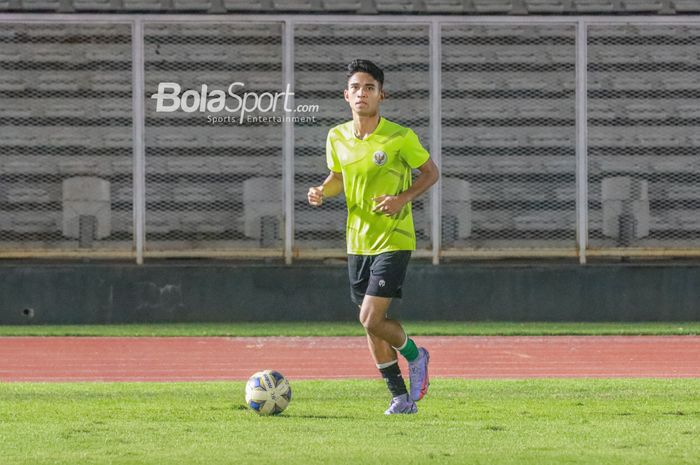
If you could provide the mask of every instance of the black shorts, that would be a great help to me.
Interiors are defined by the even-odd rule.
[[[351,301],[360,306],[365,295],[392,298],[402,298],[402,287],[411,254],[410,250],[383,252],[377,255],[348,255],[348,268],[351,291]]]

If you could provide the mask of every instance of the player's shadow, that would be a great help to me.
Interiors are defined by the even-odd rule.
[[[298,419],[298,418],[313,419],[353,419],[353,417],[344,415],[312,415],[304,414],[284,415],[284,414],[279,416],[279,418]]]

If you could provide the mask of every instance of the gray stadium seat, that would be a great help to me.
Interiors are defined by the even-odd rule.
[[[516,214],[513,218],[513,222],[516,229],[521,231],[536,230],[557,230],[570,228],[572,223],[574,223],[574,213],[567,211],[540,211],[535,213]]]
[[[112,72],[109,74],[102,73],[93,75],[89,80],[90,89],[97,91],[130,91],[132,87],[131,75],[127,72]]]
[[[510,110],[510,117],[514,116],[517,111],[517,115],[522,118],[565,118],[569,117],[573,118],[574,109],[561,104],[551,103],[542,103],[536,102],[532,103],[526,101],[522,103],[516,102],[517,107]]]
[[[700,78],[693,76],[680,76],[676,75],[678,76],[668,77],[660,80],[660,88],[667,90],[691,90],[700,89]]]
[[[700,12],[700,0],[671,0],[671,3],[677,13],[689,13]]]
[[[223,2],[224,8],[228,11],[233,11],[248,12],[263,11],[265,8],[263,0],[224,0]]]
[[[108,101],[106,102],[98,102],[98,105],[96,109],[96,115],[100,117],[109,118],[130,118],[132,115],[132,106],[130,102],[125,101],[113,102]]]
[[[669,113],[663,106],[658,103],[653,104],[651,103],[633,103],[625,105],[625,114],[628,118],[635,119],[660,119],[668,117]]]
[[[326,90],[338,90],[340,96],[342,81],[341,82],[336,74],[324,73],[297,73],[300,75],[296,79],[296,88],[301,89]]]
[[[164,147],[188,147],[192,148],[200,146],[199,145],[198,135],[186,134],[167,133],[165,134],[159,134],[155,135],[152,143],[149,143],[147,138],[147,146]],[[146,134],[150,138],[153,134]]]
[[[272,0],[273,7],[276,11],[287,12],[294,11],[305,12],[312,11],[314,7],[312,0]]]
[[[539,160],[534,160],[530,157],[527,156],[519,157],[514,156],[501,159],[495,159],[491,161],[491,166],[495,173],[512,174],[539,173],[543,171],[543,166]]]
[[[167,172],[170,174],[217,174],[221,172],[220,161],[209,157],[205,159],[199,158],[194,155],[191,157],[184,158],[184,157],[171,158],[166,161]]]
[[[325,210],[320,215],[318,210],[299,210],[295,212],[295,224],[296,232],[344,232],[345,230],[347,213],[343,210]]]
[[[77,11],[84,11],[107,10],[112,9],[111,0],[72,0],[72,4]]]
[[[615,8],[612,0],[573,0],[573,5],[576,12],[584,14],[593,13],[609,13],[613,12]]]
[[[674,133],[668,134],[660,132],[648,131],[642,131],[635,136],[637,142],[635,145],[643,147],[658,147],[681,146],[684,142],[685,138]]]
[[[70,129],[65,131],[59,131],[48,135],[47,139],[48,145],[61,147],[79,145],[86,146],[92,146],[92,134],[87,134],[81,131],[74,129]]]
[[[663,3],[659,0],[621,0],[620,4],[622,7],[623,11],[634,13],[644,13],[659,12],[663,7]]]
[[[510,0],[473,0],[473,5],[477,13],[483,14],[486,13],[509,13],[513,8],[513,2]]]
[[[7,146],[35,147],[46,146],[47,144],[47,133],[41,128],[23,128],[19,130],[6,127],[0,131],[0,147]],[[15,160],[15,158],[9,154],[1,158],[7,161]],[[18,157],[16,161],[27,161],[28,157]]]
[[[218,134],[209,137],[209,144],[213,147],[247,147],[251,146],[255,143],[254,139],[251,139],[251,134],[241,131],[232,131],[227,134]],[[276,142],[268,140],[267,143],[274,146]],[[271,138],[274,134],[270,134]],[[279,143],[281,143],[280,139]]]
[[[481,132],[474,137],[475,145],[483,147],[516,147],[520,145],[519,139],[516,135],[503,133],[504,132]]]
[[[682,104],[677,106],[674,110],[677,115],[682,118],[700,118],[700,103],[696,103],[692,104]]]
[[[9,118],[20,118],[27,117],[36,116],[35,110],[33,110],[30,106],[23,102],[24,103],[7,103],[0,107],[0,117]]]
[[[356,12],[362,8],[362,4],[361,0],[321,0],[322,10],[334,13],[339,12]]]
[[[162,0],[123,0],[123,5],[125,10],[130,11],[155,11],[163,9]]]
[[[454,46],[443,46],[442,56],[444,61],[449,64],[468,63],[475,63],[482,64],[488,62],[488,57],[483,51],[477,50],[469,50],[462,47]]]
[[[462,0],[424,0],[425,6],[427,13],[431,14],[452,13],[462,13],[464,10],[464,4]]]
[[[575,172],[576,160],[572,157],[567,158],[561,158],[548,160],[543,162],[544,170],[545,172],[553,174],[561,174],[565,173],[570,174]]]
[[[114,189],[112,195],[113,201],[118,202],[123,202],[127,203],[133,201],[133,190],[131,186],[123,186]],[[149,184],[149,194],[151,193],[150,186]],[[149,195],[149,201],[151,200]]]
[[[588,143],[589,147],[623,147],[631,145],[632,141],[628,139],[625,135],[617,133],[610,133],[599,131],[592,131],[589,134]]]
[[[558,187],[554,189],[554,196],[557,201],[564,202],[570,201],[576,198],[576,191],[577,191],[575,186],[564,186],[562,187]]]
[[[2,165],[3,173],[10,174],[58,174],[58,166],[53,157],[42,157],[42,159],[29,160],[23,159],[13,159],[5,161]]]
[[[38,10],[56,11],[60,8],[61,0],[21,0],[21,6],[22,10],[40,11]]]
[[[52,91],[77,91],[79,88],[79,83],[75,78],[74,74],[56,72],[45,75],[40,75],[36,80],[36,87],[41,90]]]
[[[497,231],[509,229],[514,227],[513,217],[512,212],[508,211],[490,210],[487,212],[483,212],[475,211],[473,215],[473,228],[480,230],[493,230]]]
[[[178,215],[179,212],[159,212],[159,216],[149,215],[146,216],[146,231],[150,234],[161,234],[179,230],[181,229],[180,220],[181,219]]]
[[[86,111],[86,108],[77,104],[76,104],[63,101],[50,104],[45,104],[45,110],[44,112],[45,116],[57,118],[64,117],[80,117],[93,116],[93,114]]]
[[[21,203],[25,202],[42,203],[50,202],[52,199],[47,189],[42,187],[36,186],[29,187],[25,186],[19,187],[8,187],[7,198],[9,203]]]
[[[413,0],[374,0],[376,8],[379,13],[406,13],[414,11],[414,4]]]
[[[111,133],[105,134],[101,136],[101,146],[108,147],[132,147],[132,135],[129,129],[127,129],[122,133]]]
[[[610,119],[615,118],[618,113],[622,113],[623,109],[611,102],[606,101],[602,100],[590,100],[588,103],[588,108],[587,110],[589,119]]]
[[[619,90],[653,90],[654,84],[649,78],[642,76],[631,76],[610,76],[610,85],[612,89]]]
[[[111,164],[108,160],[104,160],[88,157],[73,157],[69,158],[63,158],[59,160],[58,165],[59,174],[72,175],[86,175],[97,176],[104,173],[108,173],[111,168]]]
[[[501,84],[497,78],[458,75],[460,76],[451,76],[453,84],[452,86],[446,86],[445,89],[464,90],[493,90],[500,88]]]
[[[213,215],[210,213],[203,213],[189,212],[180,218],[180,222],[182,231],[192,233],[221,233],[227,231],[227,223],[226,218],[222,215]]]
[[[574,137],[573,130],[569,131],[564,131],[557,129],[538,128],[538,132],[533,134],[528,134],[527,137],[528,145],[538,147],[574,147],[575,142]]]
[[[13,212],[8,215],[11,219],[12,223],[10,229],[15,233],[50,233],[59,230],[59,224],[61,220],[61,212],[40,211],[34,212]]]
[[[525,6],[528,12],[534,14],[549,13],[563,13],[565,10],[565,6],[563,0],[524,0]]]
[[[210,9],[213,3],[209,0],[173,0],[173,9],[181,11],[206,11]]]
[[[666,173],[675,173],[698,172],[700,169],[700,162],[696,161],[692,158],[686,157],[668,157],[664,156],[664,158],[658,157],[650,162],[651,169],[653,172]]]
[[[23,60],[23,56],[21,48],[19,46],[11,44],[4,44],[0,52],[0,62],[17,62]],[[2,38],[1,34],[0,38]]]
[[[675,50],[664,47],[656,50],[652,50],[648,51],[649,60],[653,63],[682,63],[693,64],[696,60],[696,55],[688,50]]]
[[[686,200],[693,199],[695,200],[700,199],[700,186],[690,185],[669,185],[666,190],[666,198],[670,200]]]
[[[495,62],[506,64],[513,64],[528,63],[533,64],[542,63],[546,63],[546,58],[538,52],[534,51],[524,51],[521,49],[515,49],[511,50],[496,50],[493,55]]]
[[[617,50],[611,49],[607,49],[603,50],[598,50],[591,53],[590,61],[597,63],[640,63],[648,61],[646,57],[646,52],[632,49]]]
[[[613,158],[598,161],[601,170],[605,173],[613,172],[634,173],[645,173],[650,172],[651,168],[649,160],[636,156],[627,157],[618,155]]]
[[[174,186],[172,190],[173,200],[176,202],[212,202],[216,200],[216,196],[209,187],[184,185],[182,186]]]

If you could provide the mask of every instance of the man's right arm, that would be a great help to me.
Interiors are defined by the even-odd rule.
[[[321,186],[310,188],[308,194],[308,200],[311,205],[315,206],[319,206],[323,203],[323,198],[336,196],[343,192],[343,176],[341,172],[331,171]]]

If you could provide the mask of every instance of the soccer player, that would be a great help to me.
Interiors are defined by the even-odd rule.
[[[308,189],[308,202],[314,206],[321,206],[324,199],[345,192],[348,214],[346,230],[349,275],[352,301],[359,306],[359,319],[366,331],[369,347],[376,364],[392,395],[392,399],[386,415],[417,413],[416,403],[426,394],[429,384],[428,370],[429,354],[425,348],[418,348],[397,320],[386,318],[392,298],[401,298],[403,282],[411,253],[417,247],[410,203],[438,180],[438,169],[414,132],[379,115],[379,107],[385,96],[383,88],[384,72],[369,60],[356,59],[348,65],[344,97],[352,112],[353,119],[330,130],[327,137],[326,158],[330,172],[322,185]],[[409,363],[410,394],[406,388],[397,360],[397,350]],[[412,169],[420,169],[420,173],[412,183]]]

